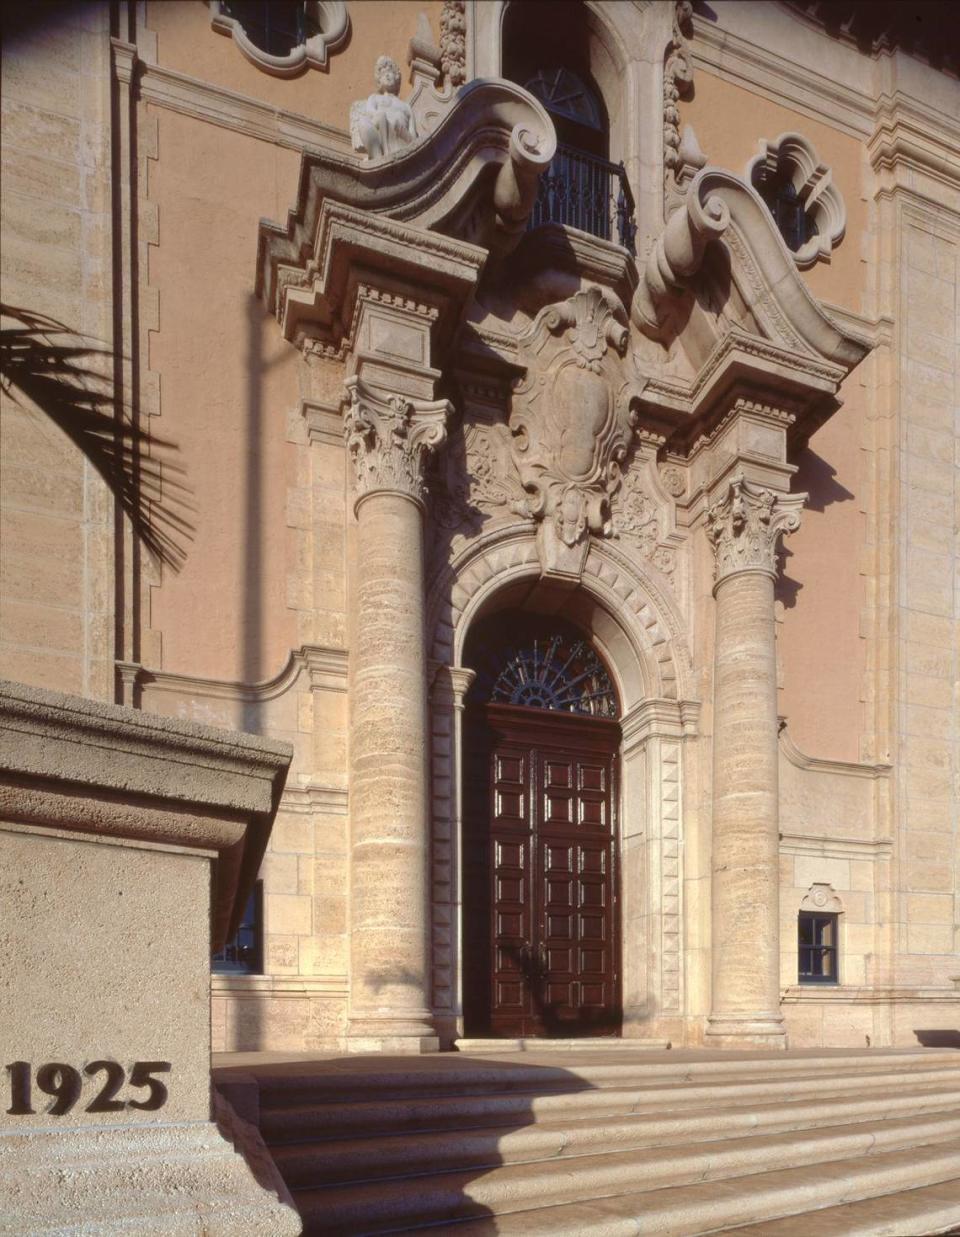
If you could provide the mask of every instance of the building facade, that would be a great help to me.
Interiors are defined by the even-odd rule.
[[[93,363],[120,440],[139,445],[129,491],[153,536],[145,543],[97,466],[16,389],[3,394],[1,675],[30,684],[291,742],[295,753],[247,922],[211,983],[215,1049],[428,1050],[468,1039],[609,1036],[686,1046],[865,1046],[931,1042],[957,1025],[958,772],[958,442],[960,178],[957,59],[948,42],[849,6],[840,29],[822,4],[437,0],[253,4],[174,2],[52,5],[11,18],[4,45],[3,299],[55,337],[98,341]]]

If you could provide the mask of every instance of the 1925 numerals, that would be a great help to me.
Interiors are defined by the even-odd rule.
[[[92,1079],[103,1074],[103,1083],[83,1111],[94,1113],[117,1112],[126,1109],[154,1111],[163,1107],[168,1098],[167,1086],[155,1075],[170,1072],[172,1063],[163,1061],[141,1061],[133,1064],[128,1078],[125,1070],[118,1062],[110,1060],[96,1060],[84,1066],[82,1072],[68,1064],[53,1062],[37,1066],[35,1073],[31,1062],[15,1061],[5,1066],[9,1077],[11,1105],[6,1111],[9,1116],[35,1115],[36,1111],[32,1105],[32,1089],[34,1082],[37,1089],[54,1100],[43,1110],[47,1115],[59,1116],[70,1112],[79,1102],[83,1089],[83,1074]],[[148,1092],[144,1098],[117,1099],[118,1094],[126,1081],[133,1088]]]

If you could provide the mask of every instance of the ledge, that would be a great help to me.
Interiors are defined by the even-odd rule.
[[[119,844],[132,840],[213,853],[212,949],[217,950],[236,928],[265,849],[292,755],[289,744],[0,680],[0,730],[3,752],[0,768],[0,819],[12,824],[96,835]]]

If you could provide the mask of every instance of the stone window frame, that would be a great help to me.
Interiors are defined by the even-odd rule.
[[[746,165],[743,178],[756,190],[758,180],[765,176],[781,177],[792,184],[805,210],[816,226],[816,232],[796,251],[791,252],[798,269],[807,269],[819,261],[829,261],[834,249],[843,238],[846,226],[846,210],[843,198],[834,184],[830,167],[820,161],[813,145],[799,133],[785,132],[772,141],[763,138],[759,144],[759,152]]]
[[[221,0],[208,0],[212,30],[231,38],[244,57],[257,68],[274,76],[285,78],[298,75],[309,68],[326,70],[330,54],[344,45],[350,29],[349,14],[344,0],[305,0],[314,10],[320,32],[308,38],[284,56],[273,55],[258,47],[249,37],[238,19],[224,12]]]
[[[797,984],[805,989],[815,989],[840,986],[842,981],[841,971],[842,959],[842,918],[844,911],[843,903],[831,885],[822,883],[814,883],[800,902],[796,920],[797,928],[798,961]],[[826,979],[804,977],[799,968],[799,950],[801,946],[799,931],[801,920],[806,915],[832,919],[834,926],[834,978]]]

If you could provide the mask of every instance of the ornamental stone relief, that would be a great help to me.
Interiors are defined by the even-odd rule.
[[[401,75],[397,62],[387,56],[380,56],[376,63],[374,73],[376,91],[365,99],[354,102],[350,110],[350,129],[353,148],[365,154],[368,160],[373,161],[397,154],[416,141],[418,134],[415,118],[409,104],[399,98]]]
[[[538,539],[545,570],[579,573],[591,533],[605,538],[613,533],[611,499],[621,484],[621,465],[629,450],[637,418],[633,403],[642,391],[624,365],[628,334],[619,305],[594,286],[564,302],[543,309],[519,344],[527,374],[515,385],[510,420],[512,456],[525,495],[514,509],[538,523]]]
[[[369,494],[379,492],[403,493],[423,505],[426,495],[424,467],[427,460],[446,440],[446,423],[452,407],[448,401],[420,401],[397,395],[385,396],[366,387],[357,376],[346,380],[347,392],[350,403],[344,417],[344,428],[347,450],[354,468],[357,502]]]
[[[780,535],[795,531],[800,525],[800,514],[807,495],[783,495],[752,484],[740,478],[731,482],[725,495],[711,506],[706,512],[706,532],[715,553],[715,584],[740,571],[762,571],[775,577],[777,572],[777,557]]]
[[[621,484],[611,503],[613,534],[624,545],[668,577],[672,577],[677,565],[676,550],[662,541],[664,514],[661,503],[656,500],[650,485],[643,477],[643,463],[635,457],[624,471]]]

